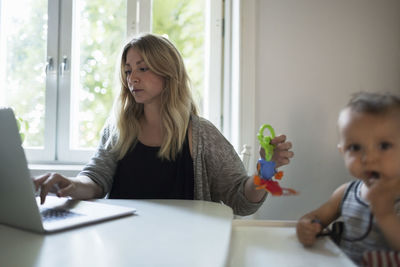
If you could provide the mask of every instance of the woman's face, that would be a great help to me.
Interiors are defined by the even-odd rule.
[[[161,105],[161,93],[164,89],[165,85],[165,79],[151,71],[144,61],[142,57],[135,48],[129,48],[126,56],[126,60],[124,69],[129,89],[135,99],[136,103],[141,103],[145,105],[154,104]]]

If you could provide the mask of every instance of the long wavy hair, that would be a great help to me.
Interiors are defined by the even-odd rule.
[[[110,129],[110,134],[108,139],[106,145],[111,147],[111,151],[117,154],[118,159],[122,159],[130,149],[136,145],[138,137],[141,131],[139,121],[144,113],[144,105],[136,102],[128,87],[127,78],[125,72],[126,57],[129,49],[134,48],[142,57],[144,61],[151,71],[165,79],[165,87],[161,94],[161,118],[164,135],[160,149],[158,154],[160,158],[168,160],[174,160],[181,149],[184,142],[190,119],[191,114],[197,115],[197,109],[192,97],[189,78],[185,68],[183,60],[179,52],[173,44],[166,38],[152,34],[146,34],[135,38],[126,44],[123,49],[121,57],[120,74],[121,89],[119,95],[114,103],[113,112],[113,117]]]

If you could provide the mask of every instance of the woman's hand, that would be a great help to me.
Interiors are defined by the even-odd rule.
[[[40,189],[41,204],[43,204],[48,193],[55,193],[58,197],[62,197],[71,196],[75,190],[75,186],[72,180],[61,175],[57,173],[47,173],[47,174],[34,178],[34,183],[36,191]]]
[[[274,161],[276,164],[276,168],[280,167],[281,166],[289,164],[290,160],[294,155],[294,153],[290,150],[292,147],[292,143],[288,141],[286,141],[286,136],[284,135],[279,135],[281,136],[277,136],[271,140],[270,144],[275,146],[274,152],[272,156],[271,161]],[[265,159],[265,151],[261,147],[260,152],[260,156]]]
[[[92,181],[89,177],[83,176],[72,178],[68,178],[61,175],[57,173],[47,173],[47,174],[34,178],[34,183],[36,190],[40,190],[41,205],[43,204],[48,193],[55,193],[59,197],[65,197],[69,196],[75,199],[88,199],[100,197],[103,193],[103,189],[99,185]]]

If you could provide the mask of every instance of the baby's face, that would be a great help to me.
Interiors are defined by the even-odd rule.
[[[400,179],[400,113],[398,109],[389,111],[387,113],[378,115],[353,111],[346,109],[341,114],[339,118],[339,132],[340,138],[339,149],[343,154],[346,167],[353,176],[364,181],[368,187],[378,179]]]

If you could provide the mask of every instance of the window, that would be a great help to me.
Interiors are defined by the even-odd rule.
[[[203,114],[221,128],[221,89],[222,1],[210,0],[115,0],[111,1],[99,0],[77,0],[71,1],[49,0],[0,0],[0,105],[13,107],[21,123],[21,132],[25,132],[24,146],[29,162],[85,163],[92,154],[99,140],[99,133],[112,107],[113,100],[119,90],[117,71],[120,51],[124,43],[135,34],[142,32],[152,32],[165,35],[176,45],[183,55],[193,86],[193,94]]]

